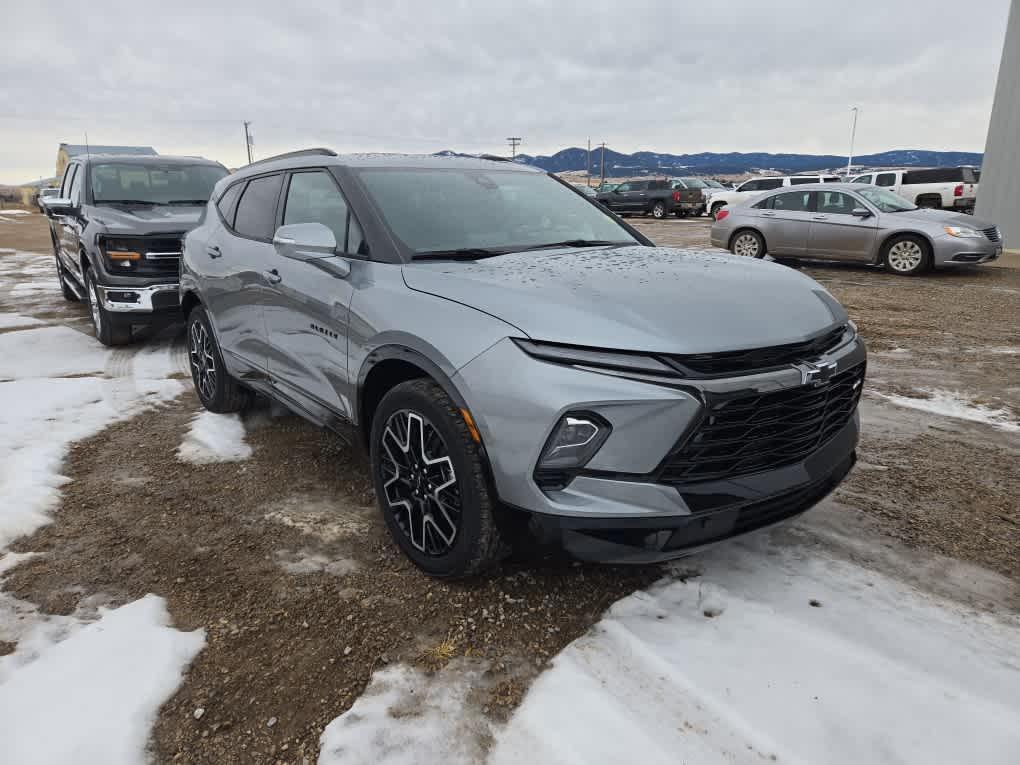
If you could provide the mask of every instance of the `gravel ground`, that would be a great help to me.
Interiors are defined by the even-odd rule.
[[[207,629],[209,643],[191,666],[181,690],[163,708],[154,732],[153,751],[157,762],[298,762],[315,756],[321,729],[359,696],[374,669],[397,660],[435,669],[461,655],[487,660],[490,668],[476,700],[495,718],[505,717],[547,660],[590,626],[610,603],[660,576],[658,567],[619,568],[578,565],[546,551],[532,550],[488,579],[458,584],[438,583],[419,574],[390,543],[373,501],[363,456],[336,436],[263,406],[245,416],[253,457],[243,462],[200,466],[181,463],[174,455],[199,404],[190,392],[168,406],[112,427],[71,449],[62,506],[53,523],[14,545],[15,550],[46,552],[12,570],[4,588],[52,613],[70,613],[83,598],[97,593],[118,604],[152,591],[166,598],[176,627]],[[997,266],[905,280],[863,267],[808,267],[847,307],[872,347],[859,467],[817,517],[852,537],[862,530],[987,567],[1014,583],[1004,603],[1020,609],[1018,434],[896,407],[876,394],[941,389],[962,391],[987,404],[1020,413],[1015,356],[988,350],[1016,348],[1020,301],[1020,258],[1010,256]],[[706,221],[635,221],[657,243],[707,247]],[[0,225],[0,247],[49,252],[43,221],[34,215],[29,222]],[[33,314],[79,327],[84,308],[37,305]]]

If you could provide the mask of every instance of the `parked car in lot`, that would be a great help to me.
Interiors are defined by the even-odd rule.
[[[621,183],[609,192],[600,192],[597,196],[598,201],[612,211],[623,215],[634,214],[650,215],[655,218],[664,218],[670,214],[677,213],[682,209],[682,190],[672,188],[671,182],[666,180],[638,180]]]
[[[575,183],[571,185],[579,191],[586,196],[594,198],[597,197],[597,191],[593,188],[585,184]]]
[[[777,264],[655,246],[636,229],[537,169],[514,163],[455,157],[338,156],[327,150],[309,150],[253,164],[218,182],[202,223],[187,235],[180,282],[192,375],[199,399],[212,412],[235,411],[257,390],[321,425],[353,432],[367,444],[379,508],[397,545],[418,567],[435,576],[471,575],[492,565],[507,552],[507,530],[522,526],[585,559],[641,562],[677,557],[694,549],[803,512],[834,488],[854,464],[865,350],[843,308],[815,281]]]
[[[43,200],[49,220],[57,273],[65,300],[87,300],[96,336],[104,345],[121,345],[130,341],[133,326],[151,324],[175,316],[178,310],[178,273],[183,237],[199,220],[215,183],[228,173],[219,163],[194,157],[146,156],[91,155],[73,158],[65,170],[58,195]]]
[[[835,175],[795,175],[791,176],[754,178],[743,182],[731,190],[713,191],[708,195],[707,208],[713,219],[723,207],[745,201],[753,198],[764,192],[790,186],[820,183],[832,183],[841,181],[840,177]]]
[[[867,184],[885,188],[920,207],[956,210],[963,212],[972,212],[976,202],[979,175],[972,167],[947,167],[941,168],[888,170],[871,172],[852,178],[851,183]]]
[[[673,179],[672,183],[673,189],[682,192],[676,212],[677,216],[700,216],[707,210],[707,201],[706,194],[713,189],[707,182],[698,178],[684,177]]]
[[[921,208],[885,189],[872,186],[841,184],[818,184],[773,192],[746,203],[722,209],[711,229],[711,241],[714,246],[730,249],[734,254],[760,258],[767,254],[784,257],[840,260],[883,265],[895,274],[916,275],[930,268],[942,268],[988,262],[1000,257],[1004,244],[999,229],[992,223],[977,220],[971,215]]]
[[[45,213],[44,200],[51,197],[56,197],[59,192],[59,188],[40,188],[38,192],[36,201],[40,212]]]

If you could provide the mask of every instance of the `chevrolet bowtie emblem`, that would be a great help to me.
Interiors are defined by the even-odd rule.
[[[801,384],[805,386],[819,387],[831,379],[835,373],[837,366],[836,362],[829,362],[818,364],[807,362],[803,362],[795,365],[801,374]]]

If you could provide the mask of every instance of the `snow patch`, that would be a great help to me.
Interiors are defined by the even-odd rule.
[[[38,319],[32,317],[24,316],[14,313],[0,313],[0,329],[7,329],[28,327],[41,325],[44,323]]]
[[[11,379],[21,379],[75,375],[102,374],[106,368],[111,352],[92,337],[64,326],[50,326],[0,334],[0,378]]]
[[[30,215],[32,212],[24,210],[16,209],[0,209],[0,216],[17,216]]]
[[[1020,424],[1009,411],[974,402],[972,397],[955,391],[922,389],[918,391],[928,397],[922,398],[871,391],[871,394],[898,406],[915,409],[946,417],[986,424],[1008,432],[1020,432]]]
[[[268,506],[264,517],[268,520],[295,528],[305,534],[318,538],[327,543],[351,539],[363,538],[370,529],[368,518],[374,518],[377,512],[375,508],[350,505],[331,497],[319,497],[312,495],[295,495],[283,499]]]
[[[245,428],[239,416],[235,414],[219,414],[207,411],[203,411],[194,417],[189,430],[177,451],[180,460],[194,464],[205,464],[245,460],[251,457],[253,450],[245,439]]]
[[[485,760],[485,746],[491,735],[490,725],[477,708],[473,709],[468,702],[469,692],[480,684],[485,667],[481,664],[462,659],[451,663],[431,677],[420,670],[399,663],[375,672],[367,689],[348,711],[331,722],[322,733],[319,765],[407,765],[479,763]],[[530,755],[520,762],[542,762]]]
[[[0,736],[6,762],[62,765],[70,762],[112,765],[146,762],[146,742],[160,706],[178,689],[185,669],[204,645],[204,631],[184,633],[170,627],[164,599],[150,595],[117,609],[103,612],[99,620],[75,631],[63,641],[45,647],[34,661],[21,667],[0,681]]]

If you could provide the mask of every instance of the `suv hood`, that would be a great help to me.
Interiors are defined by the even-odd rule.
[[[657,247],[632,246],[613,248],[535,251],[497,256],[474,262],[410,263],[402,267],[406,284],[412,289],[468,305],[508,322],[532,339],[586,346],[683,354],[745,349],[802,341],[847,320],[846,312],[826,290],[813,280],[785,266],[725,254]]]
[[[897,221],[914,220],[937,225],[955,225],[979,229],[984,229],[992,227],[992,223],[975,218],[973,215],[946,210],[942,210],[927,208],[918,208],[918,209],[894,213],[882,213],[883,216],[887,216],[890,221]]]
[[[108,232],[116,234],[143,234],[188,231],[197,226],[200,218],[205,208],[205,204],[199,205],[111,206],[99,205],[93,206],[94,218],[106,228]]]

